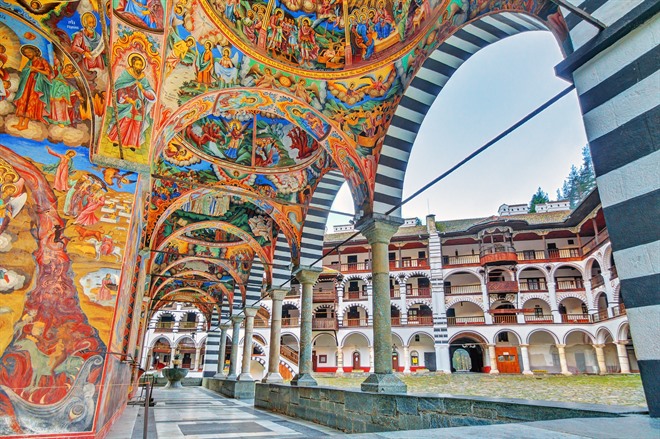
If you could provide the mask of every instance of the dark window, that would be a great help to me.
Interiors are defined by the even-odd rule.
[[[507,342],[509,341],[508,332],[503,332],[499,334],[498,335],[498,342]]]
[[[347,262],[350,263],[357,263],[357,255],[348,255],[347,258]]]
[[[426,252],[424,251],[419,251],[418,254],[418,258],[421,259],[427,258],[426,257]]]
[[[418,278],[418,287],[423,288],[428,288],[430,285],[429,279],[425,278]]]
[[[569,239],[568,242],[569,245],[573,245],[574,244],[574,240],[573,239]]]

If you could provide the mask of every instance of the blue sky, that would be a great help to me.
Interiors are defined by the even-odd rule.
[[[412,193],[497,135],[570,84],[554,75],[554,68],[563,58],[557,42],[549,32],[526,32],[506,39],[481,50],[463,64],[443,89],[425,119],[412,151],[404,184],[404,197]],[[581,165],[581,148],[587,143],[576,94],[573,92],[445,179],[403,207],[403,217],[425,217],[429,211],[439,219],[469,218],[494,215],[501,204],[528,203],[539,185],[553,200],[572,164]],[[333,206],[333,210],[353,213],[349,190],[344,184]],[[349,217],[331,214],[327,225],[347,224]]]

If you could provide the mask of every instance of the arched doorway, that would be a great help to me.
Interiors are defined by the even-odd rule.
[[[451,341],[449,353],[451,362],[451,372],[482,372],[486,371],[484,367],[484,352],[485,340],[473,335],[462,335]]]

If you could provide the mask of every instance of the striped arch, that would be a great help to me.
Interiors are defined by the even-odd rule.
[[[299,310],[300,310],[300,306],[299,303],[296,302],[291,300],[285,300],[281,303],[283,307],[287,305],[293,306],[295,308]]]
[[[408,308],[417,304],[424,305],[429,306],[427,307],[432,308],[432,303],[431,299],[416,298],[414,299],[408,299],[407,304]]]
[[[385,213],[401,202],[405,172],[412,148],[426,114],[449,79],[466,60],[479,50],[502,39],[526,31],[549,30],[542,22],[523,13],[505,12],[486,16],[463,26],[441,44],[426,60],[410,84],[401,100],[385,137],[375,179],[374,202],[373,211],[379,213]],[[401,217],[400,207],[392,213]]]
[[[346,313],[347,313],[348,309],[355,306],[356,307],[364,309],[367,316],[369,317],[370,315],[370,310],[364,304],[351,302],[347,303],[341,311],[341,318],[343,318]]]
[[[406,273],[403,277],[403,281],[406,282],[412,277],[415,276],[421,276],[427,278],[430,282],[431,280],[431,276],[430,271],[412,271],[408,273]]]
[[[578,272],[579,270],[580,275],[584,278],[585,274],[585,272],[583,268],[579,265],[575,263],[566,262],[562,262],[553,266],[550,272],[550,278],[553,283],[558,270],[563,267],[568,267],[575,268]]]
[[[261,296],[264,274],[264,267],[262,261],[258,258],[254,258],[250,271],[245,289],[246,294],[244,304],[244,306],[248,306],[254,304],[260,300]],[[236,301],[233,306],[236,308]]]
[[[291,274],[292,254],[286,238],[283,233],[279,233],[276,241],[271,276],[271,284],[273,288],[282,288],[286,286],[291,278]]]
[[[370,283],[370,275],[362,274],[348,274],[343,276],[343,278],[339,284],[340,286],[345,287],[349,281],[354,280],[361,280],[367,285],[371,284]]]
[[[401,307],[400,303],[398,303],[394,301],[393,301],[390,303],[391,307],[395,308],[401,313],[403,313],[402,307]]]
[[[525,293],[524,298],[524,300],[522,304],[523,308],[525,308],[525,304],[531,300],[538,299],[546,303],[551,308],[552,308],[552,304],[551,304],[549,299],[549,295],[545,294],[529,294]]]
[[[583,302],[588,306],[590,305],[587,300],[586,295],[580,295],[579,293],[571,292],[567,292],[569,293],[565,293],[559,294],[557,296],[557,304],[559,305],[564,299],[571,298],[575,298]]]
[[[520,273],[521,273],[528,270],[534,269],[538,270],[545,276],[545,280],[548,281],[549,277],[549,273],[547,269],[542,265],[538,264],[525,264],[524,268],[519,269],[517,272],[517,276],[520,281]]]
[[[474,304],[478,306],[485,312],[487,310],[484,305],[483,301],[479,298],[470,297],[466,295],[465,297],[455,297],[447,300],[446,304],[446,308],[448,309],[457,304],[461,302],[469,302]]]
[[[321,309],[330,309],[335,310],[335,306],[332,304],[323,304],[315,307],[313,310],[314,314],[315,312]]]
[[[330,209],[345,179],[341,172],[336,169],[325,174],[321,179],[314,192],[308,208],[302,232],[300,265],[305,266],[309,266],[323,255],[323,243],[327,220]]]
[[[153,349],[158,342],[162,340],[164,340],[168,345],[171,348],[173,344],[173,341],[168,338],[168,337],[164,335],[160,335],[160,336],[155,338],[151,343],[149,346],[150,349]]]

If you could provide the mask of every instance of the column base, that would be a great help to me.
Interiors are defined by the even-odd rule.
[[[253,377],[252,377],[250,373],[242,373],[238,376],[237,381],[255,381]]]
[[[407,385],[392,373],[373,373],[367,377],[367,378],[361,385],[361,390],[364,392],[379,393],[407,393]]]
[[[304,373],[302,374],[298,374],[292,379],[290,383],[292,386],[305,387],[313,387],[318,385],[317,381],[313,378],[311,374]]]
[[[216,374],[212,376],[212,378],[217,379],[223,379],[228,378],[226,377],[228,376],[223,373],[216,373]]]
[[[335,373],[335,376],[343,376],[345,373],[343,369],[343,367],[338,367]]]
[[[490,374],[494,375],[498,375],[499,374],[499,370],[495,369],[496,370],[491,369],[489,373]]]
[[[561,372],[561,374],[565,376],[569,376],[574,375],[571,372],[567,371],[565,372]]]
[[[531,371],[523,371],[522,374],[525,375],[533,375],[535,374]]]
[[[268,383],[277,384],[282,383],[284,382],[283,378],[280,373],[276,372],[277,373],[268,373],[262,380],[263,383]]]

